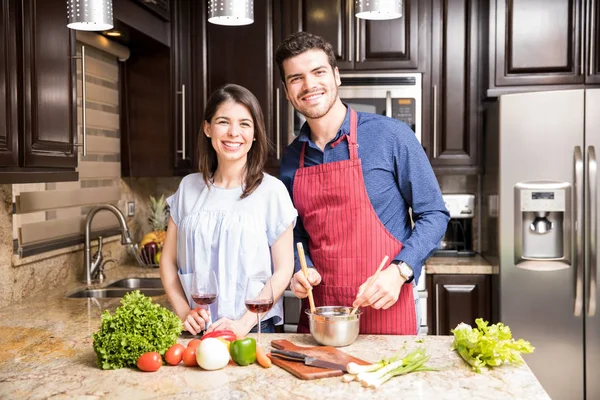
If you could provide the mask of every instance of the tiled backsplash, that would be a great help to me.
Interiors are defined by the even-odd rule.
[[[0,185],[0,197],[3,201],[0,205],[0,260],[0,308],[40,293],[47,289],[78,281],[83,282],[84,273],[82,245],[71,247],[21,259],[13,253],[12,222],[11,209],[12,185]],[[159,179],[143,178],[126,178],[121,180],[122,199],[120,203],[124,205],[129,201],[134,201],[136,211],[135,216],[126,219],[135,240],[139,241],[144,233],[148,232],[150,228],[148,221],[148,209],[149,196],[170,195],[176,191],[181,178],[163,178]],[[105,259],[113,259],[120,263],[136,263],[116,237],[113,241],[104,244]],[[115,268],[114,263],[108,263],[106,269]]]

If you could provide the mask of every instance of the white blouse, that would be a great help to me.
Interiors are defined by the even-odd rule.
[[[184,177],[176,193],[167,199],[171,216],[178,228],[177,235],[177,259],[179,276],[191,308],[195,307],[190,294],[192,274],[195,268],[212,269],[217,277],[219,289],[218,299],[210,306],[212,322],[224,317],[234,320],[239,319],[246,311],[244,300],[246,283],[249,276],[256,275],[272,275],[273,269],[270,247],[291,224],[295,224],[297,212],[283,183],[273,176],[265,174],[262,182],[250,196],[240,200],[242,188],[223,189],[210,185],[206,185],[200,172]],[[275,324],[283,324],[283,295],[262,320],[274,317]]]

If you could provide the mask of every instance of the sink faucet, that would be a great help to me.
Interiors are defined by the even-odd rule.
[[[103,263],[102,246],[102,237],[98,237],[98,250],[94,257],[91,256],[91,242],[90,238],[92,221],[97,212],[104,210],[110,211],[118,218],[121,228],[121,245],[131,245],[133,244],[125,217],[119,209],[113,205],[109,204],[102,204],[92,208],[88,213],[85,224],[85,242],[84,251],[85,263],[84,267],[86,272],[86,282],[89,287],[92,283],[92,279],[102,268]]]

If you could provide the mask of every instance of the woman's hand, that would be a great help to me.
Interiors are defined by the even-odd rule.
[[[253,325],[248,326],[248,323],[244,319],[238,320],[233,320],[226,318],[222,318],[217,321],[211,324],[206,333],[220,330],[230,330],[234,332],[238,338],[246,336],[252,328]]]
[[[190,311],[183,321],[184,328],[189,332],[194,335],[198,334],[203,330],[210,319],[210,312],[207,310],[199,308]]]
[[[301,299],[308,296],[308,290],[317,285],[321,283],[321,277],[315,268],[308,268],[308,278],[304,275],[303,271],[299,271],[293,275],[290,284],[290,288],[296,297]]]

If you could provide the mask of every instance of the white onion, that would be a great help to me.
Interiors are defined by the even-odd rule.
[[[205,370],[215,370],[223,368],[228,364],[230,357],[226,344],[220,340],[215,338],[208,338],[202,340],[196,351],[196,357],[198,365]]]

